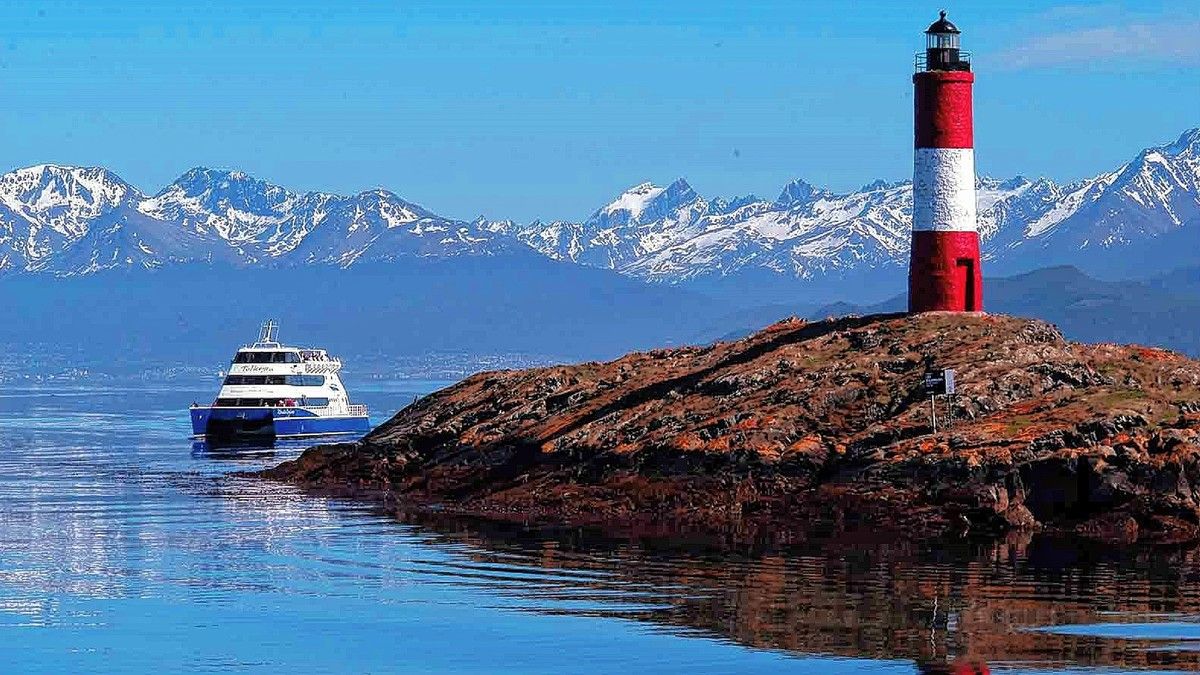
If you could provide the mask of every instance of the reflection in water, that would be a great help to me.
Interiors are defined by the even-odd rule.
[[[743,644],[798,653],[914,660],[923,672],[986,673],[988,663],[1042,668],[1067,665],[1186,670],[1200,669],[1200,552],[1194,548],[1120,550],[1082,542],[1022,536],[994,543],[890,544],[839,546],[833,543],[781,550],[752,551],[698,546],[677,547],[659,541],[609,537],[584,530],[533,533],[509,526],[408,515],[401,518],[442,532],[443,540],[469,546],[474,565],[528,566],[596,575],[592,582],[562,586],[522,582],[502,590],[530,601],[527,610],[612,615],[731,638]],[[537,600],[569,601],[568,608],[539,609]],[[580,602],[587,609],[569,609]]]
[[[942,663],[932,663],[918,662],[918,671],[923,675],[987,675],[990,671],[985,663],[964,660],[959,660],[954,662]]]
[[[317,443],[353,441],[356,437],[336,437],[309,439],[280,439],[224,440],[220,441],[192,440],[192,458],[199,460],[264,460],[276,458],[280,453],[289,458]]]
[[[679,533],[669,539],[577,529],[543,531],[445,516],[402,515],[234,475],[295,457],[304,444],[232,448],[189,447],[186,408],[191,392],[125,390],[109,399],[104,390],[78,395],[30,391],[0,399],[0,657],[13,671],[156,670],[166,663],[199,670],[380,671],[464,670],[529,672],[674,670],[683,673],[771,670],[855,672],[865,666],[887,672],[964,673],[1106,667],[1189,670],[1200,668],[1200,553],[1190,547],[1124,550],[1020,536],[998,543],[909,544],[815,543],[777,547],[738,547]],[[372,409],[393,410],[411,399],[411,391],[375,392]]]

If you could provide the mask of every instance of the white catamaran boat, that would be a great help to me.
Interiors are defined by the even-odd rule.
[[[367,406],[351,404],[339,376],[342,362],[324,350],[285,346],[277,341],[278,325],[272,320],[262,326],[258,341],[237,351],[216,400],[209,406],[192,405],[191,414],[194,438],[231,439],[250,437],[273,437],[278,438],[357,433],[369,431]]]

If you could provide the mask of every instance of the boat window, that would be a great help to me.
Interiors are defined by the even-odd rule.
[[[308,397],[303,396],[296,398],[218,398],[214,403],[214,407],[291,407],[296,406],[308,408],[323,408],[329,405],[330,399],[326,397]]]
[[[325,382],[325,376],[319,375],[228,375],[224,381],[224,385],[259,385],[323,386]]]
[[[233,362],[238,363],[264,364],[269,363],[301,363],[301,359],[299,354],[295,352],[262,352],[240,351],[235,356]]]
[[[259,398],[218,398],[214,404],[215,407],[261,407],[265,405],[271,405],[270,401],[265,401]]]

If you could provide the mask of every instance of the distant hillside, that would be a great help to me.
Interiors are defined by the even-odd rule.
[[[1175,294],[1200,296],[1200,266],[1193,265],[1174,270],[1164,274],[1158,274],[1148,279],[1148,283],[1154,287]],[[1200,248],[1192,250],[1193,258],[1200,257]]]
[[[401,265],[361,265],[348,270],[325,267],[281,270],[177,267],[135,272],[119,271],[62,279],[25,275],[0,279],[0,313],[10,319],[0,323],[0,350],[7,346],[53,345],[82,357],[94,368],[139,370],[146,362],[223,365],[238,345],[255,338],[259,322],[269,317],[281,320],[284,340],[323,346],[342,356],[419,354],[434,351],[462,351],[478,354],[521,352],[581,359],[607,357],[632,349],[681,343],[702,329],[711,301],[680,289],[650,285],[607,271],[554,262],[530,252],[505,256],[475,257],[459,261],[417,260]]]
[[[1098,280],[1071,266],[1059,266],[1005,278],[988,278],[985,288],[985,308],[990,312],[1042,319],[1058,326],[1068,338],[1083,342],[1114,342],[1166,347],[1194,355],[1200,354],[1200,294],[1194,289],[1174,288],[1148,282],[1124,281],[1115,282]],[[900,294],[882,303],[867,306],[843,305],[830,306],[814,312],[811,316],[818,317],[850,313],[865,314],[888,311],[902,311],[906,305],[906,295]]]
[[[1071,266],[1058,266],[1009,277],[988,278],[985,283],[985,307],[988,312],[1041,319],[1057,325],[1068,338],[1084,342],[1121,342],[1164,347],[1200,356],[1200,282],[1194,277],[1196,269],[1183,270],[1146,281],[1105,281],[1094,278]],[[803,301],[792,304],[779,303],[744,309],[723,318],[725,331],[713,325],[704,335],[713,334],[722,339],[737,339],[790,314],[820,319],[832,316],[861,315],[905,311],[908,297],[902,292],[881,303],[861,304],[838,302],[813,310]]]
[[[745,306],[674,287],[644,283],[608,271],[555,262],[529,252],[448,260],[417,260],[402,264],[359,265],[345,270],[329,267],[270,269],[183,266],[136,272],[120,271],[58,279],[34,276],[0,277],[0,312],[13,319],[0,323],[0,350],[64,355],[62,360],[46,359],[51,371],[79,365],[107,371],[136,372],[148,366],[222,366],[235,346],[253,338],[259,322],[269,317],[281,320],[285,339],[322,345],[361,363],[385,363],[394,358],[439,352],[477,354],[523,353],[570,361],[610,357],[626,351],[741,337],[785,316],[822,317],[904,310],[904,294],[874,305],[840,303],[816,309],[811,296],[797,292],[793,302]],[[1190,279],[1189,271],[1147,282],[1103,282],[1067,266],[987,281],[985,301],[989,311],[1043,319],[1057,325],[1073,340],[1141,343],[1200,355],[1200,296],[1192,285],[1171,279]]]

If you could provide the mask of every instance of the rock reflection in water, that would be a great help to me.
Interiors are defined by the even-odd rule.
[[[1031,668],[1066,666],[1185,670],[1200,669],[1200,595],[1197,548],[1111,549],[1082,542],[1023,536],[993,543],[837,543],[759,550],[729,549],[710,542],[666,543],[660,538],[619,537],[585,530],[535,532],[511,525],[405,515],[399,518],[439,531],[442,538],[467,546],[477,564],[523,565],[596,574],[596,581],[584,587],[514,583],[504,592],[557,603],[534,603],[530,610],[613,615],[662,625],[676,631],[716,635],[750,646],[807,654],[913,660],[926,673],[988,673],[988,663]],[[1123,624],[1154,625],[1170,620],[1195,629],[1157,634],[1143,630],[1120,631]],[[1105,624],[1105,631],[1088,630],[1089,624]],[[1056,633],[1052,627],[1066,625],[1075,628]]]

